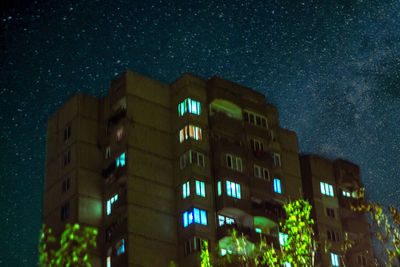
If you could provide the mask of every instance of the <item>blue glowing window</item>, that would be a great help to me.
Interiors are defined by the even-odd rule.
[[[107,215],[110,215],[111,213],[112,207],[114,203],[118,200],[118,194],[116,194],[107,201],[106,210]]]
[[[183,213],[183,226],[186,227],[191,224],[193,223],[197,223],[205,225],[207,225],[207,218],[206,211],[195,208],[193,208],[193,210],[186,212]]]
[[[285,246],[285,244],[287,243],[288,235],[286,234],[282,234],[284,233],[279,232],[279,242],[281,246]]]
[[[183,195],[183,199],[184,199],[190,195],[190,186],[189,181],[183,184],[183,193],[182,191]]]
[[[201,196],[204,197],[205,197],[205,183],[200,181],[196,180],[196,194]]]
[[[125,158],[125,153],[123,153],[118,157],[116,159],[116,165],[117,167],[121,167],[125,166],[125,162],[126,156]]]
[[[222,190],[221,181],[218,181],[217,184],[217,192],[218,196],[221,196],[222,192]]]
[[[179,104],[178,105],[178,110],[179,116],[182,116],[187,112],[198,115],[202,114],[201,113],[201,107],[200,102],[188,98]]]
[[[335,267],[339,266],[339,256],[337,254],[331,253],[331,260],[332,266],[336,266]]]
[[[236,198],[241,199],[241,192],[240,185],[236,183],[228,181],[226,181],[226,183],[227,195]]]
[[[281,188],[281,181],[278,179],[274,179],[274,192],[281,194],[282,193]]]
[[[122,239],[120,244],[119,245],[118,249],[117,250],[117,256],[121,254],[125,253],[125,246],[124,239]]]

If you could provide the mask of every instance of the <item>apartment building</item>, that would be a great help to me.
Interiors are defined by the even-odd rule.
[[[277,108],[266,103],[264,95],[232,82],[216,77],[205,80],[190,74],[184,74],[169,86],[135,73],[128,71],[112,82],[107,96],[101,99],[82,94],[75,95],[48,120],[46,169],[43,208],[43,222],[57,233],[61,232],[65,224],[74,222],[99,228],[98,245],[93,266],[167,266],[172,260],[180,266],[199,266],[201,248],[206,240],[211,250],[223,254],[232,253],[232,243],[227,230],[235,228],[249,236],[248,250],[263,236],[278,247],[285,238],[279,230],[279,223],[285,216],[282,206],[286,201],[307,197],[317,206],[315,214],[321,238],[333,242],[332,251],[337,255],[336,233],[342,236],[345,231],[351,238],[369,238],[368,226],[365,220],[359,222],[364,228],[353,225],[359,216],[351,212],[345,198],[336,192],[353,192],[355,185],[361,186],[358,167],[341,159],[333,163],[316,159],[306,171],[301,170],[296,133],[279,127]],[[334,197],[318,193],[319,182],[327,183],[327,192],[334,191]],[[333,210],[335,221],[329,220],[324,212],[328,208]],[[303,157],[302,166],[310,165],[308,158]],[[340,266],[331,260],[328,266]],[[328,263],[331,254],[323,255]],[[312,181],[312,187],[305,181]],[[332,231],[330,239],[327,230]]]

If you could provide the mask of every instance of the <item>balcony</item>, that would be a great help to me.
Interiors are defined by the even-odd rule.
[[[279,203],[275,203],[271,201],[263,201],[259,203],[255,202],[257,201],[252,201],[252,215],[255,216],[265,217],[270,219],[273,221],[278,222],[283,220],[286,218],[286,214],[284,209],[283,208]]]
[[[239,136],[243,135],[243,125],[241,119],[237,118],[238,117],[229,116],[229,113],[214,111],[214,112],[209,118],[209,122],[210,128],[211,130],[215,130],[223,132],[229,132],[229,135],[234,136]]]
[[[232,197],[224,195],[222,195],[217,198],[216,203],[217,212],[218,211],[230,210],[231,214],[240,215],[243,213],[249,213],[251,210],[251,202],[245,199],[239,199]]]

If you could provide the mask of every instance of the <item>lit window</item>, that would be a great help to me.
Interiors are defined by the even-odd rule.
[[[196,180],[196,194],[201,196],[205,197],[205,183],[200,181]]]
[[[190,195],[190,185],[188,180],[187,182],[183,184],[183,199],[184,199]]]
[[[269,178],[269,173],[268,169],[262,167],[257,165],[254,165],[254,176],[258,178],[265,179],[263,180],[268,180],[269,182],[270,176]]]
[[[228,254],[232,254],[232,251],[231,250],[221,249],[221,256],[225,256],[228,252]]]
[[[232,218],[221,215],[218,215],[218,225],[221,226],[225,224],[234,224],[235,222],[236,221]]]
[[[285,246],[285,244],[287,243],[288,235],[286,234],[282,234],[284,233],[279,232],[279,242],[281,246]]]
[[[327,183],[321,182],[320,181],[320,186],[321,192],[324,196],[325,195],[329,196],[334,197],[333,188],[333,186]]]
[[[255,232],[260,233],[262,233],[262,230],[259,228],[255,228]]]
[[[274,179],[274,192],[281,194],[282,193],[281,188],[281,183],[280,179],[276,179],[278,178]]]
[[[107,203],[106,209],[107,215],[110,215],[111,213],[112,207],[114,203],[118,200],[118,194],[115,195],[108,200]]]
[[[126,158],[125,153],[123,153],[118,157],[116,159],[116,167],[121,167],[125,166],[125,162]]]
[[[286,267],[291,267],[291,263],[287,262],[285,262],[283,266]]]
[[[111,256],[107,256],[106,262],[107,266],[106,264],[107,267],[111,267]]]
[[[227,167],[234,170],[241,172],[243,172],[243,170],[242,159],[240,157],[234,156],[230,154],[226,154],[226,157]]]
[[[274,153],[274,165],[280,167],[281,167],[281,161],[280,154],[276,153]]]
[[[227,195],[236,198],[241,199],[241,195],[240,184],[234,183],[235,182],[226,181]]]
[[[218,181],[217,184],[217,192],[218,196],[221,196],[222,192],[222,190],[221,181]]]
[[[265,150],[264,149],[264,146],[262,141],[258,139],[250,139],[250,143],[251,147],[254,152],[261,151]]]
[[[207,220],[206,211],[200,209],[194,208],[191,210],[183,213],[183,226],[186,227],[191,224],[194,223],[198,223],[203,225],[207,225]]]
[[[122,238],[121,241],[120,240],[117,244],[117,256],[121,254],[125,253],[125,247],[124,238]]]
[[[343,190],[342,192],[343,196],[347,197],[351,197],[351,195],[349,191]]]
[[[124,136],[124,131],[123,127],[122,127],[118,129],[116,133],[116,140],[117,142],[121,141]]]
[[[331,260],[332,266],[339,266],[339,258],[337,254],[331,253]]]
[[[179,116],[182,116],[187,112],[198,115],[202,114],[201,113],[201,107],[200,102],[192,100],[189,97],[179,104],[178,105],[178,110]]]
[[[202,129],[196,126],[190,125],[189,126],[185,126],[184,128],[180,130],[179,138],[181,143],[185,140],[191,138],[195,140],[202,140]]]

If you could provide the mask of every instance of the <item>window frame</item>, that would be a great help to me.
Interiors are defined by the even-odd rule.
[[[276,177],[275,176],[274,181],[273,188],[275,193],[282,194],[282,184],[280,179]]]

